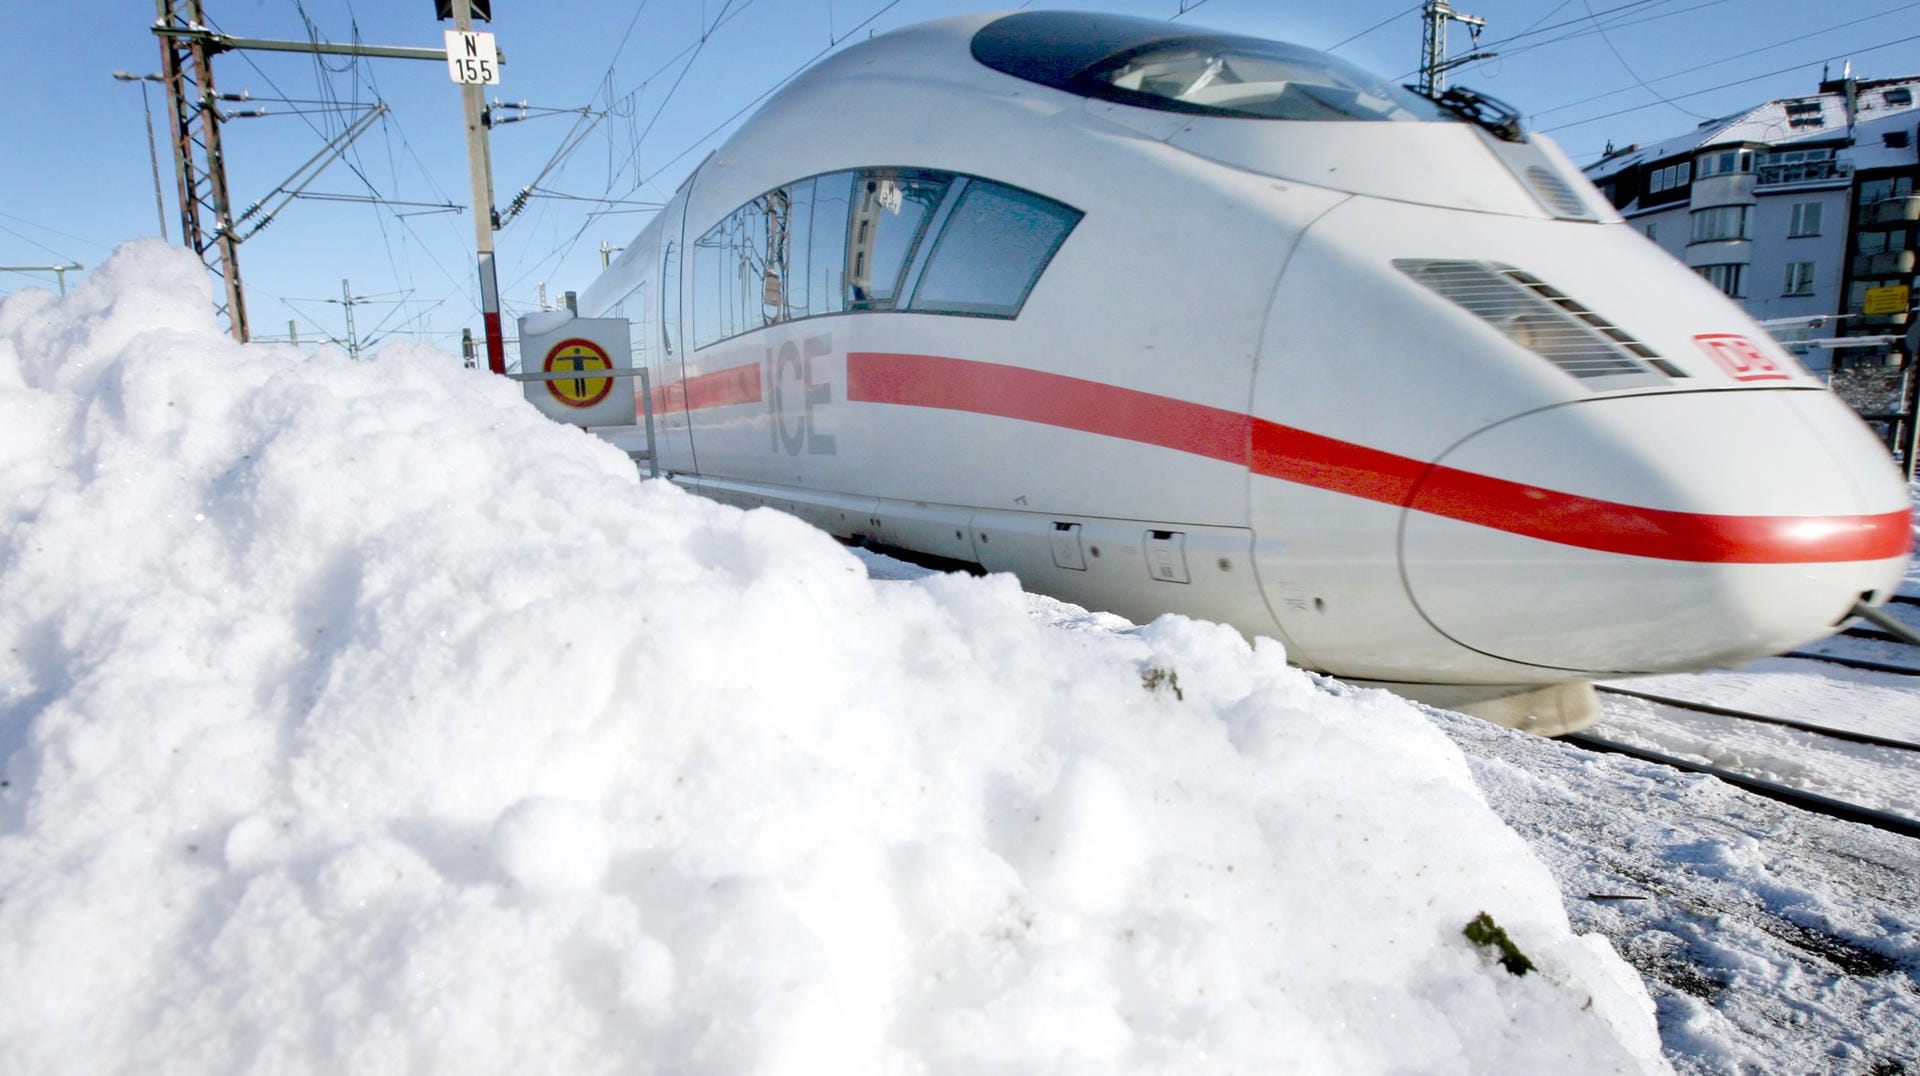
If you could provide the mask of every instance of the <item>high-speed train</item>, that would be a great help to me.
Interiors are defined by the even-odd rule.
[[[1551,142],[1524,131],[1498,103],[1458,90],[1435,101],[1298,46],[1125,17],[1032,11],[929,22],[846,49],[793,80],[705,161],[579,302],[581,315],[629,318],[634,361],[650,369],[659,465],[679,484],[725,502],[787,510],[840,537],[1017,575],[1027,588],[1139,620],[1174,611],[1282,640],[1294,663],[1535,730],[1558,732],[1592,720],[1592,678],[1739,664],[1827,634],[1859,602],[1882,603],[1901,578],[1913,538],[1906,489],[1886,453],[1853,414],[1724,295],[1631,230]]]

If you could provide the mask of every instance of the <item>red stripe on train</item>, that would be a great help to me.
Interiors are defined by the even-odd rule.
[[[1005,365],[920,355],[852,351],[847,357],[847,400],[963,411],[1056,426],[1146,443],[1247,466],[1253,473],[1569,546],[1650,558],[1694,562],[1775,564],[1878,560],[1905,555],[1913,548],[1909,512],[1825,517],[1710,515],[1631,506],[1448,468],[1221,409],[1081,379]]]
[[[653,407],[656,413],[666,410],[698,410],[715,407],[761,402],[763,398],[760,366],[756,363],[727,368],[662,386],[654,391]]]

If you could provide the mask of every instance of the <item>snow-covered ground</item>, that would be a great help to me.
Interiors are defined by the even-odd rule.
[[[848,551],[784,515],[736,512],[636,478],[620,452],[535,416],[510,383],[464,371],[447,355],[395,346],[370,363],[230,342],[210,322],[205,271],[179,250],[132,243],[65,300],[27,291],[0,301],[0,1046],[10,1071],[1093,1072],[1861,1072],[1910,1059],[1920,1035],[1920,843],[1806,817],[1715,783],[1508,732],[1289,669],[1278,646],[1173,617],[1142,627],[1022,593],[1008,578],[941,577]],[[1485,911],[1536,968],[1520,976],[1465,931]]]
[[[1666,1057],[1681,1073],[1898,1073],[1920,1061],[1920,842],[1808,814],[1742,792],[1719,781],[1505,730],[1460,715],[1422,708],[1463,752],[1489,801],[1553,871],[1576,930],[1605,934],[1641,973],[1658,1004]],[[1920,818],[1920,762],[1910,752],[1829,742],[1810,746],[1808,733],[1655,707],[1633,699],[1604,698],[1606,715],[1594,730],[1606,737],[1867,806]],[[1897,738],[1920,740],[1920,681],[1779,658],[1747,670],[1621,681],[1634,689]],[[1127,622],[1030,595],[1036,617],[1059,624],[1126,632]],[[911,580],[933,573],[861,550],[875,578]]]

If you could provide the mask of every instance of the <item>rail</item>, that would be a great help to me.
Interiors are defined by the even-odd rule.
[[[1596,684],[1595,688],[1598,692],[1641,700],[1679,709],[1794,729],[1853,743],[1920,752],[1920,744],[1790,719],[1771,716],[1610,685]]]
[[[1586,733],[1573,733],[1558,737],[1562,741],[1597,753],[1614,753],[1688,772],[1712,776],[1741,789],[1820,815],[1861,824],[1914,839],[1920,839],[1920,820],[1864,807],[1741,774],[1710,765],[1695,763],[1662,753],[1612,741]]]

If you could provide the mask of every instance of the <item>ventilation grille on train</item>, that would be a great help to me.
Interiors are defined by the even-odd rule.
[[[1498,263],[1439,259],[1395,259],[1393,264],[1412,279],[1463,308],[1570,375],[1585,380],[1616,378],[1655,381],[1662,375],[1682,378],[1685,374],[1624,331],[1539,278],[1514,267]],[[1607,387],[1626,387],[1626,382],[1614,382]]]
[[[1585,201],[1561,178],[1549,169],[1536,164],[1527,167],[1524,174],[1526,180],[1536,195],[1546,205],[1561,217],[1592,219],[1594,214]]]

